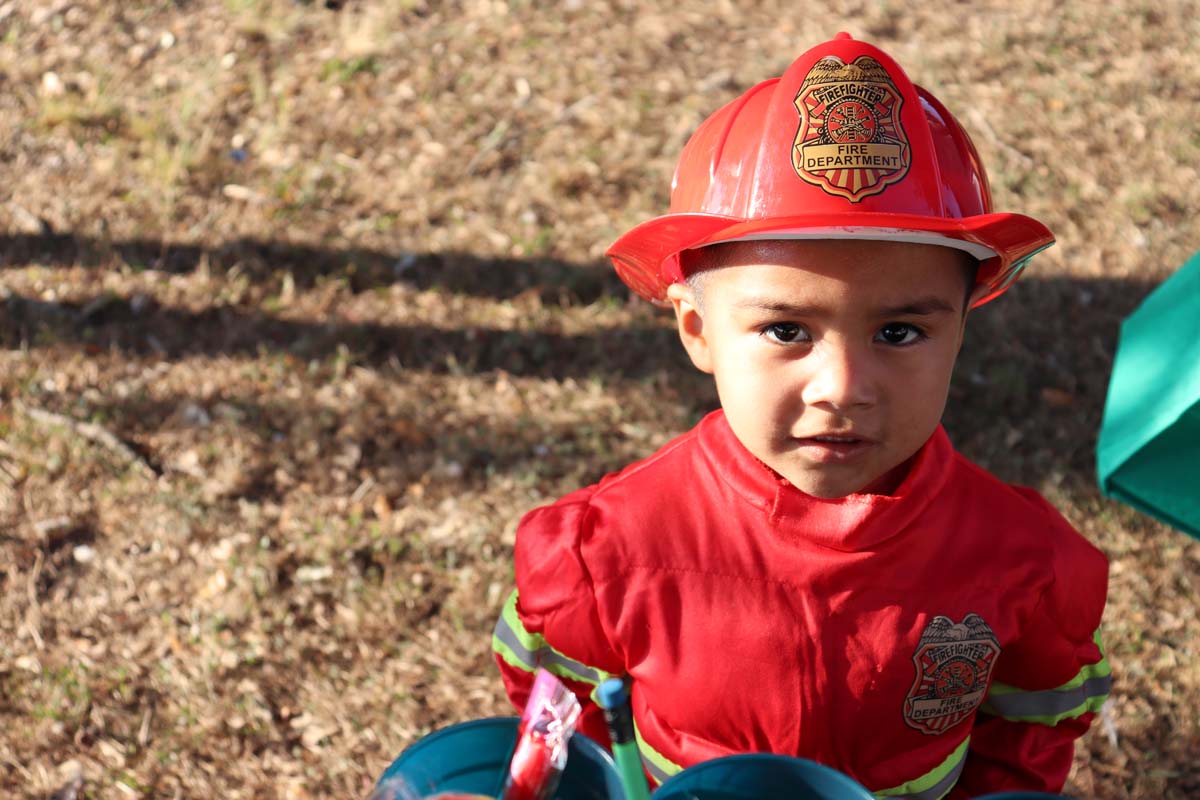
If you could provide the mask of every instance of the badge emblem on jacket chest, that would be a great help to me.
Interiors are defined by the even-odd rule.
[[[945,616],[936,616],[926,625],[913,656],[917,676],[904,702],[904,718],[908,725],[926,734],[940,734],[970,716],[982,703],[988,689],[991,673],[1001,649],[993,631],[979,615],[970,613],[959,624]]]

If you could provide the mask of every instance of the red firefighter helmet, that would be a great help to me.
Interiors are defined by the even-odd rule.
[[[723,242],[757,239],[820,238],[882,239],[937,244],[966,251],[981,262],[976,284],[987,287],[976,306],[1004,292],[1033,255],[1051,245],[1055,238],[1041,222],[1018,214],[994,213],[985,169],[967,133],[933,95],[912,83],[898,65],[878,48],[843,33],[799,57],[781,77],[760,83],[707,118],[684,146],[673,180],[669,213],[638,225],[616,241],[607,251],[621,279],[638,294],[657,303],[664,302],[667,286],[684,278],[678,255],[685,250]]]

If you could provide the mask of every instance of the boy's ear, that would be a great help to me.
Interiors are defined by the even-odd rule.
[[[695,366],[702,371],[711,374],[713,370],[711,354],[705,331],[703,318],[701,314],[692,288],[683,283],[675,283],[668,287],[667,296],[675,312],[680,339]]]

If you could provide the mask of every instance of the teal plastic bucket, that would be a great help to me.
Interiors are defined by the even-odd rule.
[[[417,741],[402,752],[380,777],[380,785],[399,774],[421,796],[441,791],[462,791],[498,797],[503,785],[509,760],[516,741],[519,720],[515,717],[482,719],[458,724],[435,732]],[[569,742],[567,764],[554,797],[558,800],[625,800],[618,772],[609,752],[581,733],[576,733]]]
[[[723,757],[692,766],[669,779],[654,793],[653,800],[761,800],[765,798],[787,798],[791,800],[875,800],[872,794],[850,777],[836,770],[805,759],[769,754],[746,754]]]

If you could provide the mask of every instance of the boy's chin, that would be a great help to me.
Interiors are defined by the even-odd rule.
[[[794,487],[806,494],[819,499],[834,500],[857,494],[874,494],[887,495],[892,494],[902,481],[906,471],[903,464],[898,467],[880,473],[854,474],[840,474],[835,470],[824,470],[820,469],[804,470],[794,476],[784,475]]]
[[[846,482],[816,479],[812,480],[791,480],[793,486],[802,492],[817,499],[832,500],[840,499],[851,495],[864,493],[865,489],[870,485],[870,481],[858,482]]]

